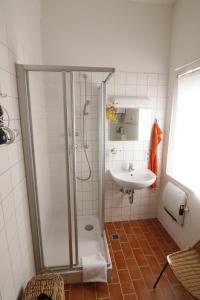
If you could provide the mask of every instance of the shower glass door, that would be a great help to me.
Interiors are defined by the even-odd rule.
[[[105,85],[104,81],[109,74],[102,72],[84,72],[74,72],[74,92],[75,114],[76,148],[77,164],[76,162],[77,203],[78,235],[79,261],[81,266],[81,257],[93,255],[99,252],[107,259],[105,252],[103,232],[104,232],[104,208],[103,204],[104,194],[104,174],[105,170],[104,165],[105,161],[104,157],[105,149],[105,131],[104,127],[105,121]]]
[[[17,74],[22,132],[29,205],[35,262],[37,274],[49,271],[55,271],[67,276],[75,268],[77,276],[76,281],[81,281],[81,258],[99,252],[104,256],[109,265],[110,261],[104,234],[104,212],[105,132],[105,102],[106,82],[115,70],[111,68],[52,66],[17,65]]]
[[[29,101],[32,130],[32,138],[35,178],[37,198],[38,221],[40,228],[40,241],[42,250],[43,268],[61,267],[66,266],[72,267],[76,262],[76,254],[75,241],[76,229],[74,213],[74,201],[75,187],[73,179],[73,174],[74,170],[72,145],[73,141],[73,123],[71,118],[73,107],[71,107],[72,91],[71,79],[73,74],[64,72],[54,72],[28,71],[29,93]]]

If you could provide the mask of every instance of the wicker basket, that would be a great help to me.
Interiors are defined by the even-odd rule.
[[[52,274],[53,273],[49,274],[39,275],[32,278],[28,283],[25,289],[25,291],[23,296],[23,300],[36,300],[39,295],[43,293],[47,295],[52,297],[52,300],[65,300],[64,289],[64,283],[63,278],[59,275],[54,273]]]

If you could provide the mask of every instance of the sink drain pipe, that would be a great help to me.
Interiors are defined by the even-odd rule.
[[[122,194],[128,194],[129,202],[131,204],[133,204],[134,196],[135,192],[133,188],[133,190],[131,189],[127,189],[121,188],[120,190]]]

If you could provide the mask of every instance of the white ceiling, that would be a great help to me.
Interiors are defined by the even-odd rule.
[[[147,3],[152,4],[150,3],[155,4],[164,4],[164,5],[168,4],[172,4],[176,2],[176,0],[129,0],[129,1],[141,3]]]

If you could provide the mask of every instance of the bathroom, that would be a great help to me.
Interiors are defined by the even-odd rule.
[[[0,300],[10,300],[21,299],[28,282],[36,275],[50,273],[59,273],[64,280],[64,298],[72,300],[145,299],[199,299],[178,280],[169,265],[157,285],[153,287],[170,254],[191,247],[200,240],[200,193],[196,166],[199,166],[198,119],[198,80],[200,61],[200,4],[199,0],[29,0],[0,0],[0,211]],[[84,280],[84,258],[92,259],[98,254],[104,269],[105,280]],[[154,149],[154,134],[156,128],[161,130]],[[153,149],[156,150],[156,167],[151,165]],[[186,95],[191,91],[193,98],[184,97],[183,88],[187,88]]]

